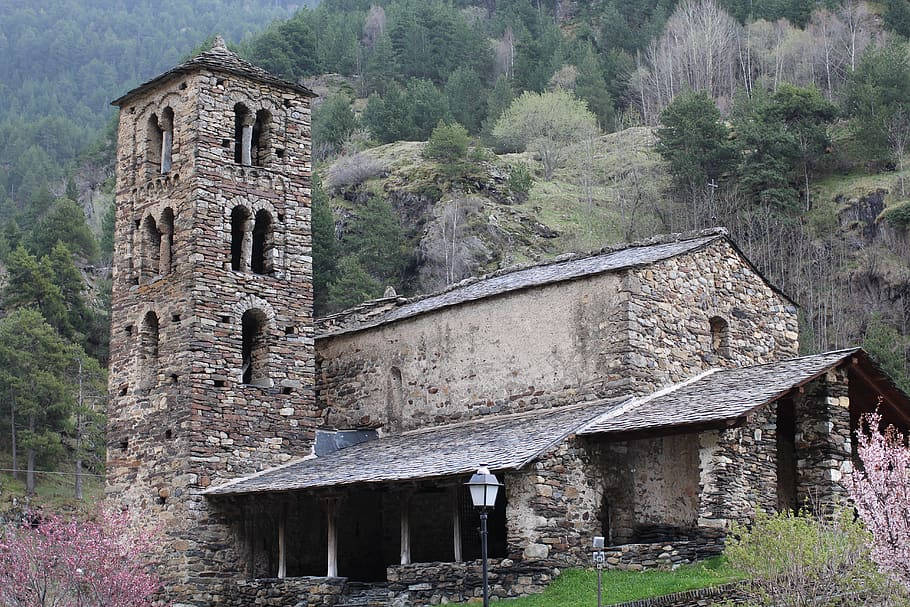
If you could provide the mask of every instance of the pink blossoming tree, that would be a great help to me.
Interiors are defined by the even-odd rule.
[[[881,433],[881,416],[877,412],[863,416],[861,426],[857,433],[859,457],[863,468],[854,472],[850,486],[851,494],[860,517],[873,536],[872,557],[882,570],[890,575],[910,591],[910,452],[905,437],[891,425]]]
[[[41,515],[34,525],[8,525],[0,530],[0,605],[7,607],[145,607],[151,604],[152,596],[160,586],[157,578],[146,570],[140,555],[147,553],[151,545],[151,536],[132,530],[127,515],[101,511],[91,520],[65,519],[56,515]]]

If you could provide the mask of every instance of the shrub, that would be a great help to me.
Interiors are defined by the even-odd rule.
[[[152,595],[160,588],[157,578],[146,571],[140,556],[151,548],[151,537],[133,531],[126,515],[101,512],[92,521],[65,520],[55,515],[41,516],[34,526],[8,524],[0,530],[0,604],[12,607],[29,607],[87,605],[104,605],[110,607],[146,607],[152,604]]]
[[[448,124],[440,122],[432,132],[423,152],[424,157],[442,162],[455,162],[463,160],[466,156],[470,140],[467,130],[461,125],[457,123]]]
[[[527,165],[523,163],[519,163],[512,167],[509,175],[508,186],[513,193],[522,198],[526,197],[529,193],[533,184],[533,177],[531,172]]]
[[[870,535],[849,509],[844,508],[829,516],[817,516],[804,512],[797,514],[787,512],[771,515],[759,511],[751,528],[734,525],[725,552],[731,566],[752,579],[752,588],[757,604],[771,606],[806,607],[831,604],[835,601],[857,595],[858,599],[882,600],[894,594],[896,590],[878,570],[870,555]]]
[[[380,161],[366,154],[358,153],[338,158],[329,169],[326,181],[328,187],[334,191],[345,187],[356,186],[373,177],[380,175],[386,171],[385,165]]]
[[[880,217],[884,221],[894,228],[903,229],[910,227],[910,202],[904,202],[899,204],[893,205],[884,210]]]

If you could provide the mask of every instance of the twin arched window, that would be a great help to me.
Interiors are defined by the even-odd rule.
[[[264,166],[268,165],[271,133],[271,115],[267,110],[261,109],[254,114],[246,105],[239,103],[234,106],[234,163],[250,166]]]
[[[158,223],[152,215],[147,215],[140,224],[141,252],[141,259],[140,276],[142,282],[147,282],[159,275],[166,275],[173,269],[174,251],[174,223],[175,219],[173,210],[168,206],[163,212]]]
[[[271,274],[274,270],[274,227],[271,213],[264,209],[257,211],[254,217],[245,206],[239,205],[233,208],[231,214],[231,269],[235,271],[251,271],[257,274]]]
[[[149,117],[147,125],[146,156],[151,174],[165,174],[170,171],[172,164],[172,156],[174,125],[174,113],[171,107],[165,107],[160,116],[154,113]]]

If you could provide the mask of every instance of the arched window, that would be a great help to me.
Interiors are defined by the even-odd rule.
[[[160,274],[165,275],[171,272],[173,265],[173,258],[174,254],[173,247],[174,219],[174,214],[172,208],[168,207],[163,211],[159,228],[160,235]]]
[[[255,121],[252,132],[251,147],[251,164],[257,166],[266,166],[268,163],[268,158],[271,133],[271,114],[266,110],[259,110],[256,114]]]
[[[163,110],[159,125],[159,129],[161,133],[160,174],[165,174],[170,171],[172,164],[172,153],[174,129],[174,112],[171,107],[167,107]]]
[[[142,365],[148,377],[153,378],[157,376],[159,351],[159,323],[158,318],[155,312],[149,311],[144,317],[141,325],[140,334],[140,353]]]
[[[251,151],[253,132],[255,117],[245,105],[238,103],[234,108],[235,135],[234,158],[235,163],[246,165],[250,165],[252,161]]]
[[[143,221],[141,229],[142,249],[141,277],[144,281],[148,281],[157,276],[160,269],[161,234],[158,229],[155,220],[150,214]]]
[[[248,235],[251,229],[251,218],[249,210],[242,206],[238,205],[232,209],[231,218],[231,269],[235,271],[246,271],[249,267],[251,241]]]
[[[265,210],[260,210],[256,213],[252,236],[251,259],[250,267],[253,272],[259,274],[270,274],[273,270],[273,263],[272,254],[274,243],[272,220],[271,214]]]
[[[146,159],[149,175],[154,175],[159,173],[161,169],[163,138],[163,131],[160,125],[157,114],[152,113],[149,118],[147,125],[146,148]]]
[[[241,320],[242,330],[242,383],[253,385],[266,385],[268,381],[268,367],[267,363],[268,353],[267,318],[260,309],[250,309],[244,313]]]
[[[729,326],[725,319],[716,316],[711,318],[709,322],[710,325],[712,350],[715,355],[726,358],[730,357],[729,336]]]

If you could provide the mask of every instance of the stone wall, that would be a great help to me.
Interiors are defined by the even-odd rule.
[[[314,355],[313,346],[310,215],[309,99],[293,92],[214,72],[198,71],[162,82],[160,86],[131,99],[121,108],[118,143],[115,243],[113,275],[107,493],[144,520],[164,530],[159,570],[173,602],[207,604],[223,580],[244,574],[230,515],[216,510],[201,494],[208,486],[310,453],[318,417],[313,409]],[[231,270],[231,210],[237,205],[272,214],[272,227],[264,255],[273,271],[262,274]],[[234,105],[240,102],[271,111],[270,154],[264,158],[266,166],[243,167],[233,163]],[[266,379],[251,386],[242,382],[242,315],[249,309],[260,310],[264,319],[262,361]],[[149,158],[148,118],[168,107],[174,111],[173,165],[165,175]]]
[[[380,427],[391,432],[489,414],[515,412],[622,394],[652,392],[655,388],[686,379],[710,367],[755,364],[796,356],[798,347],[796,308],[761,279],[726,240],[717,240],[703,249],[642,267],[531,288],[428,312],[411,318],[358,331],[317,338],[317,402],[331,428]],[[716,344],[710,320],[722,317],[728,326],[721,344]],[[364,311],[364,316],[393,304],[385,299]]]
[[[480,561],[453,563],[422,563],[407,565],[396,565],[388,568],[387,577],[394,604],[405,604],[415,607],[451,602],[468,601],[482,596],[482,565]],[[522,596],[542,592],[558,573],[546,565],[520,563],[510,559],[490,559],[489,564],[489,585],[491,598],[497,599]]]
[[[223,595],[214,598],[212,604],[221,607],[249,607],[254,605],[268,607],[326,607],[338,604],[345,589],[346,578],[300,577],[281,579],[260,579],[236,582],[227,586]]]
[[[717,240],[699,251],[661,261],[629,272],[623,286],[630,299],[628,321],[624,329],[628,336],[627,350],[621,362],[623,372],[633,378],[637,389],[647,392],[672,383],[683,381],[711,367],[724,366],[749,366],[798,356],[798,323],[796,306],[766,284],[726,240]],[[724,343],[716,344],[711,329],[712,318],[724,319],[727,327]]]
[[[593,398],[610,391],[606,370],[617,356],[619,333],[614,323],[622,305],[618,277],[605,273],[588,279],[549,285],[456,306],[368,330],[318,340],[317,398],[330,426],[344,428],[380,425],[389,432],[466,419],[478,415],[516,412]]]
[[[844,480],[852,471],[852,441],[850,415],[849,376],[846,366],[830,371],[823,376],[807,385],[794,397],[796,416],[797,482],[797,497],[800,505],[807,504],[825,509],[846,501],[848,496]]]
[[[639,541],[636,535],[661,528],[672,534],[672,529],[688,532],[696,528],[698,521],[699,487],[699,462],[698,439],[696,434],[677,435],[598,443],[600,455],[598,472],[602,489],[601,494],[606,504],[601,503],[599,513],[607,542],[617,544]]]

